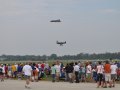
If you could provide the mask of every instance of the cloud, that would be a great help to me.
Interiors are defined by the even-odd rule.
[[[120,11],[116,9],[102,9],[97,11],[100,13],[109,14],[120,13]]]

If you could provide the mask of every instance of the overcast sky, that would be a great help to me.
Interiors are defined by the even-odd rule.
[[[58,55],[66,55],[70,54],[72,55],[77,54],[82,52],[85,53],[96,53],[115,52],[119,52],[120,50],[120,0],[0,0],[0,55],[4,54],[15,55],[50,55],[54,53]],[[66,45],[62,46],[57,45],[56,43],[57,39],[59,41],[66,41],[67,43]],[[62,23],[52,23],[49,21],[54,19],[61,19]]]

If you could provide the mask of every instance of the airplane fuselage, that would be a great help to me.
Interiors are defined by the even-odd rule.
[[[61,22],[61,20],[59,19],[57,20],[52,20],[49,22]]]
[[[55,42],[61,46],[63,46],[63,44],[66,44],[66,40],[65,42],[57,42],[59,41]]]

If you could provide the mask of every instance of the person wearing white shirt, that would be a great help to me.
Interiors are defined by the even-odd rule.
[[[92,69],[90,61],[88,65],[86,68],[86,81],[90,82],[90,81],[92,77]]]
[[[102,88],[103,86],[103,76],[104,68],[102,64],[101,65],[101,61],[99,61],[96,69],[97,69],[97,88],[99,88],[100,84]]]
[[[113,62],[110,68],[111,70],[111,74],[112,86],[115,87],[115,81],[117,77],[117,68],[118,70],[117,64],[116,66]]]
[[[56,79],[59,83],[60,74],[60,70],[61,68],[59,62],[57,61],[55,66],[56,72]]]
[[[30,88],[30,78],[32,74],[32,67],[28,64],[30,63],[25,63],[27,64],[23,67],[23,71],[26,79],[26,83],[25,88]]]
[[[79,83],[79,73],[80,67],[79,67],[77,62],[75,62],[74,70],[75,74],[76,83]]]

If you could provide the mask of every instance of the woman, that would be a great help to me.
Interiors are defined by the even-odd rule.
[[[97,67],[97,88],[99,88],[99,86],[103,87],[103,74],[104,68],[100,61],[99,60]]]

